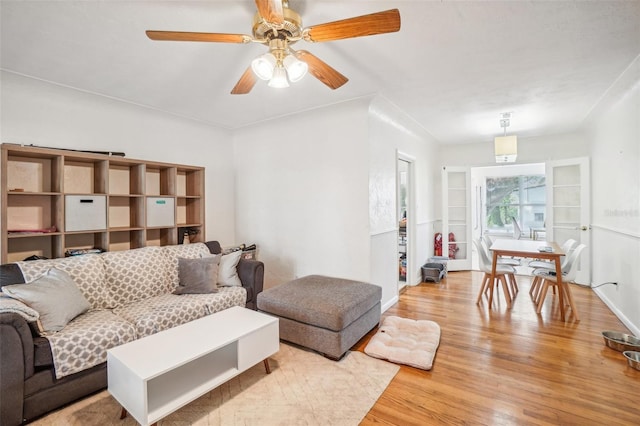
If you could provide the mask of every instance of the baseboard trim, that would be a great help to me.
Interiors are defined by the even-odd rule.
[[[611,300],[607,298],[605,294],[599,289],[595,288],[593,290],[596,294],[609,308],[624,325],[636,336],[640,336],[640,328],[631,322],[616,306]]]
[[[399,301],[399,297],[396,295],[387,302],[386,303],[382,305],[381,312],[383,313]]]

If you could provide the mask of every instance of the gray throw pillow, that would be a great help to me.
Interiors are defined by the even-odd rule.
[[[218,291],[217,286],[218,269],[220,261],[220,256],[207,257],[191,259],[178,258],[179,264],[179,287],[172,293],[177,295],[184,294],[199,294],[214,293]]]
[[[2,287],[2,292],[6,295],[22,302],[39,313],[38,328],[41,334],[56,332],[61,330],[73,319],[90,308],[90,304],[82,294],[73,280],[66,272],[51,267],[42,275],[28,283],[11,285]]]

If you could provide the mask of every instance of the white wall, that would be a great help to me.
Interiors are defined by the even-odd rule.
[[[432,253],[432,223],[434,216],[432,178],[437,149],[433,138],[395,107],[382,98],[362,99],[277,119],[236,131],[234,136],[236,153],[237,223],[236,233],[239,240],[258,243],[260,250],[260,257],[265,263],[265,288],[270,287],[297,277],[312,274],[324,274],[371,282],[383,288],[382,304],[386,308],[397,299],[398,267],[396,203],[396,159],[398,150],[415,158],[415,176],[417,197],[415,263],[412,268],[410,282],[419,283],[420,266]]]
[[[435,213],[434,198],[434,175],[437,175],[437,144],[434,138],[399,109],[382,97],[376,97],[369,106],[369,145],[370,159],[369,182],[369,199],[371,246],[371,282],[383,288],[382,303],[385,310],[397,300],[398,292],[398,236],[396,185],[397,159],[398,151],[412,158],[413,175],[416,206],[415,217],[409,217],[409,232],[414,234],[413,242],[409,238],[409,248],[412,252],[414,261],[407,272],[407,284],[414,285],[421,281],[420,268],[433,253],[433,241]]]
[[[3,71],[0,75],[0,140],[4,143],[32,144],[40,146],[86,150],[121,151],[129,158],[194,165],[206,167],[206,227],[207,239],[217,239],[224,245],[234,244],[234,202],[232,144],[230,132],[208,125],[146,108]]]
[[[593,285],[605,282],[612,281],[618,282],[617,286],[606,285],[595,290],[599,295],[636,336],[640,336],[640,129],[640,56],[616,82],[588,118],[585,133],[591,147],[592,193],[592,245]]]
[[[368,147],[367,110],[368,100],[360,99],[265,122],[235,131],[236,201],[236,234],[239,241],[258,243],[259,257],[265,264],[265,289],[304,275],[321,274],[366,281],[369,277]]]

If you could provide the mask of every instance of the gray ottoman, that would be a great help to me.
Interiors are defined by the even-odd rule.
[[[281,339],[315,350],[332,359],[339,359],[369,331],[379,323],[381,315],[381,287],[362,282],[316,275],[312,275],[297,279],[259,293],[257,297],[257,310],[279,317]]]

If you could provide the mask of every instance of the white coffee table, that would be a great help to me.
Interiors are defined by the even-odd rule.
[[[279,327],[277,318],[241,307],[233,307],[205,317],[111,349],[107,351],[108,391],[123,406],[122,417],[128,412],[143,426],[152,424],[260,362],[264,361],[266,372],[270,372],[267,358],[279,351]]]

